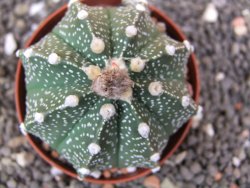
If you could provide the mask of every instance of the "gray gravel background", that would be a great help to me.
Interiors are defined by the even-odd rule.
[[[250,7],[250,0],[221,0],[213,1],[216,5],[219,15],[218,20],[214,23],[208,23],[202,20],[203,13],[210,0],[155,0],[155,4],[167,13],[182,29],[196,48],[196,53],[199,59],[202,85],[201,103],[204,108],[203,120],[196,123],[185,142],[156,175],[161,180],[163,188],[193,188],[197,187],[206,188],[250,188],[250,142],[249,138],[250,120],[250,31],[244,36],[237,36],[233,31],[232,21],[238,16],[242,16],[242,10]],[[57,2],[50,0],[42,1],[20,0],[0,0],[0,7],[0,134],[0,188],[28,188],[47,188],[68,187],[72,188],[83,187],[101,187],[97,185],[91,185],[74,180],[64,175],[60,175],[40,158],[21,135],[17,127],[17,121],[14,104],[14,79],[17,60],[14,55],[7,55],[4,46],[7,33],[13,33],[18,48],[22,47],[32,32],[43,19],[66,1]],[[143,187],[144,178],[130,183],[118,185],[115,187]],[[41,2],[40,7],[34,7],[35,2]],[[167,181],[171,181],[173,185],[166,185]],[[250,17],[248,17],[248,24],[250,21]],[[35,8],[39,9],[36,13]]]

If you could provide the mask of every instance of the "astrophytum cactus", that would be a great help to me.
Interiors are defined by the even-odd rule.
[[[40,138],[58,152],[72,164],[81,178],[88,175],[98,178],[102,170],[110,168],[128,168],[130,172],[138,167],[145,168],[151,168],[153,172],[159,170],[158,162],[170,136],[180,128],[197,110],[197,106],[187,92],[185,77],[185,69],[192,47],[187,41],[179,42],[172,39],[164,33],[159,31],[156,25],[152,20],[146,2],[137,0],[138,1],[126,1],[126,6],[112,7],[90,7],[78,1],[70,1],[67,13],[54,29],[39,42],[27,49],[18,51],[18,55],[22,60],[25,71],[27,95],[26,104],[26,118],[21,127],[24,132],[28,132]]]

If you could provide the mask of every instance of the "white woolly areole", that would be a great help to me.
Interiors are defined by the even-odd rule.
[[[26,58],[30,58],[32,56],[33,52],[34,51],[30,48],[29,48],[24,51],[24,55]]]
[[[101,107],[100,112],[100,114],[104,120],[108,120],[109,119],[113,116],[115,115],[116,111],[116,110],[113,104],[105,104]]]
[[[156,153],[154,154],[150,157],[150,159],[151,161],[156,162],[160,160],[160,153]]]
[[[145,6],[141,4],[137,4],[136,7],[137,10],[142,12],[146,11],[146,7]]]
[[[99,153],[101,149],[99,145],[95,143],[90,143],[92,144],[89,144],[88,148],[89,152],[91,155],[95,155]]]
[[[105,48],[105,44],[103,40],[99,38],[95,37],[93,37],[93,39],[91,43],[90,47],[93,53],[99,54],[103,52]]]
[[[78,173],[79,173],[84,176],[85,175],[86,175],[90,174],[90,170],[86,168],[80,168],[79,170],[78,168]]]
[[[79,97],[75,95],[70,95],[66,97],[65,100],[64,105],[68,107],[74,107],[78,106],[79,102]]]
[[[86,74],[90,80],[94,80],[95,79],[101,74],[101,70],[99,66],[91,65],[87,67],[84,67],[82,68],[83,70]]]
[[[69,7],[74,3],[78,2],[80,0],[69,0],[68,7]]]
[[[149,128],[148,124],[144,123],[140,123],[138,127],[138,131],[140,135],[144,138],[148,138],[150,131],[150,126]]]
[[[147,61],[143,60],[139,57],[131,59],[130,69],[134,72],[140,72],[145,68],[146,62]]]
[[[190,97],[188,96],[183,96],[182,99],[182,105],[185,109],[188,105],[189,107],[190,101]]]
[[[133,92],[132,88],[129,88],[126,92],[121,95],[120,99],[129,103],[131,102],[133,96]]]
[[[88,13],[86,10],[80,10],[77,15],[77,17],[78,19],[83,20],[87,18],[89,14]]]
[[[51,53],[48,58],[48,62],[53,65],[59,64],[60,62],[60,57],[55,53]]]
[[[189,41],[185,40],[184,39],[183,44],[184,44],[188,51],[193,52],[194,50],[194,48]]]
[[[107,66],[111,66],[112,67],[117,68],[117,67],[122,70],[127,70],[127,68],[126,64],[122,58],[113,58],[108,62]]]
[[[95,179],[99,179],[100,178],[102,173],[100,172],[102,171],[94,171],[90,173],[90,176],[94,177]]]
[[[148,88],[149,92],[152,96],[158,96],[162,94],[164,92],[162,83],[158,81],[156,82],[152,82],[150,83]]]
[[[19,128],[21,132],[23,135],[27,135],[27,133],[24,123],[21,123],[19,126]]]
[[[176,50],[174,46],[172,45],[166,45],[166,47],[165,48],[167,53],[171,56],[173,56],[174,55]]]
[[[125,32],[126,32],[126,36],[129,37],[133,37],[137,35],[137,28],[133,25],[129,26],[127,26]]]
[[[127,171],[128,173],[132,173],[136,171],[138,169],[135,167],[127,167]]]
[[[151,168],[152,173],[156,173],[156,172],[160,171],[161,167],[159,166],[157,167],[156,167],[152,169]]]
[[[42,113],[38,113],[38,112],[34,114],[34,120],[39,123],[45,122],[44,121],[44,114]]]

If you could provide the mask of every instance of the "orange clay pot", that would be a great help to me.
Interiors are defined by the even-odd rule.
[[[27,134],[26,138],[38,154],[46,161],[51,165],[57,168],[73,178],[77,178],[77,173],[70,164],[60,161],[60,159],[53,157],[47,150],[42,147],[42,141],[31,134]],[[25,116],[25,104],[26,88],[24,78],[25,78],[24,71],[21,61],[19,60],[17,67],[15,89],[15,95],[16,107],[19,123],[24,122]],[[64,5],[44,20],[28,41],[25,46],[25,48],[37,42],[48,33],[49,33],[56,24],[61,20],[65,13],[67,9],[67,5]],[[173,135],[171,137],[168,144],[163,153],[160,162],[161,165],[173,154],[183,141],[186,137],[190,129],[191,125],[191,119],[186,124]],[[89,177],[85,177],[84,181],[93,183],[104,184],[113,184],[131,181],[147,175],[151,173],[151,169],[139,169],[135,172],[130,174],[123,174],[117,177],[113,178],[104,178],[96,179]],[[185,35],[184,35],[173,21],[165,14],[156,8],[150,5],[150,9],[152,12],[152,17],[156,18],[157,20],[165,23],[167,27],[167,33],[173,38],[179,41],[182,41],[186,39]],[[191,85],[193,90],[193,97],[197,104],[198,103],[200,88],[200,84],[198,67],[195,56],[193,53],[190,57],[188,64],[188,81]],[[116,6],[120,4],[122,0],[85,0],[83,2],[89,5],[101,5]]]

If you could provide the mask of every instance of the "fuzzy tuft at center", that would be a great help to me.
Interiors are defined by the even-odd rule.
[[[131,90],[134,84],[134,83],[130,78],[126,69],[121,69],[119,66],[115,65],[112,61],[111,65],[106,67],[97,78],[93,80],[92,85],[92,90],[99,95],[107,98],[116,100],[120,99],[124,100],[124,96]]]

